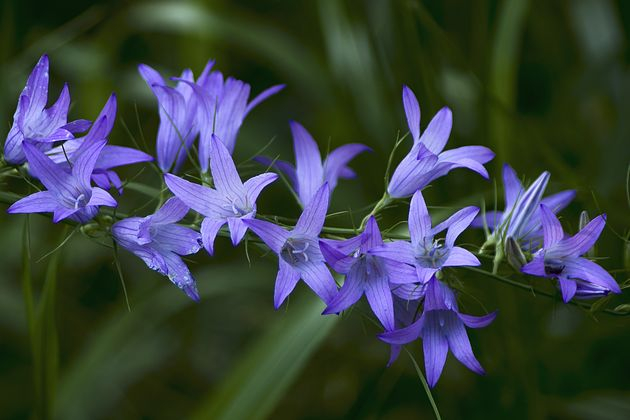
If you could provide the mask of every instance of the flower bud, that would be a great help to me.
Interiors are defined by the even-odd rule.
[[[522,266],[528,262],[518,243],[513,237],[507,237],[505,244],[505,251],[508,263],[519,273]]]

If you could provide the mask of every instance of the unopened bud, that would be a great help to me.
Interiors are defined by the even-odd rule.
[[[590,222],[590,218],[587,211],[585,210],[584,210],[580,213],[579,220],[579,230],[581,230]]]
[[[518,243],[515,239],[511,237],[507,237],[505,244],[505,249],[506,257],[508,262],[516,271],[520,272],[522,266],[526,264],[527,260]]]

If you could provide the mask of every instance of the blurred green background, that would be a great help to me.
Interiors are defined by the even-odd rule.
[[[129,135],[153,143],[158,123],[156,103],[135,66],[144,62],[172,76],[189,66],[197,75],[210,57],[217,60],[216,68],[250,83],[255,94],[274,83],[287,83],[286,90],[262,104],[246,120],[236,145],[236,161],[245,161],[273,139],[265,154],[293,160],[288,119],[301,121],[325,149],[349,142],[364,142],[375,149],[352,162],[360,179],[339,183],[331,211],[359,210],[381,197],[387,157],[397,137],[407,131],[400,98],[403,82],[414,89],[421,104],[423,128],[438,109],[447,104],[454,110],[454,127],[448,148],[469,144],[489,145],[498,155],[489,166],[494,182],[459,169],[426,191],[428,203],[447,207],[493,201],[502,163],[508,161],[528,180],[547,169],[553,172],[549,190],[578,189],[577,200],[563,213],[565,226],[575,231],[579,211],[607,212],[609,224],[597,250],[620,283],[628,279],[628,247],[624,241],[630,214],[626,193],[626,173],[630,159],[630,2],[605,0],[415,1],[356,0],[284,1],[169,1],[56,2],[3,0],[0,10],[0,118],[5,136],[26,77],[42,52],[50,54],[53,96],[67,80],[73,100],[71,118],[94,118],[112,90],[119,95],[119,115],[110,143],[133,145]],[[432,410],[411,362],[404,352],[394,367],[385,368],[389,348],[374,337],[377,332],[363,304],[342,317],[320,317],[321,306],[301,284],[286,308],[274,312],[272,300],[276,261],[252,247],[250,268],[243,247],[233,249],[226,239],[218,239],[215,259],[200,253],[190,261],[203,299],[198,305],[131,255],[120,254],[132,312],[128,311],[110,250],[77,233],[57,254],[60,258],[53,318],[58,336],[46,345],[52,360],[58,348],[58,370],[52,367],[46,382],[54,416],[61,419],[284,418],[325,419],[348,418],[391,419],[432,418]],[[469,273],[461,272],[462,309],[477,315],[498,308],[500,317],[488,328],[471,332],[472,346],[488,374],[479,378],[450,357],[433,395],[444,418],[630,419],[630,318],[596,315]],[[28,331],[21,288],[23,216],[7,216],[2,210],[0,218],[0,418],[29,418],[36,403]],[[29,218],[34,292],[39,295],[52,256],[35,263],[61,241],[64,230],[40,215]],[[258,212],[295,217],[299,210],[280,182],[262,195]],[[121,173],[158,187],[156,174],[137,165]],[[148,198],[128,189],[121,200],[124,211],[134,211]],[[406,206],[384,212],[382,227],[406,219]],[[347,215],[329,219],[332,226],[352,226],[352,219]],[[483,239],[480,232],[469,232],[464,240],[479,245]],[[408,346],[422,366],[421,345]],[[2,189],[23,189],[20,181],[10,181]],[[612,307],[628,299],[621,296],[609,303]]]

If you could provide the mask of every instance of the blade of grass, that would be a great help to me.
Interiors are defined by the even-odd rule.
[[[280,315],[243,357],[238,364],[224,381],[220,389],[215,392],[210,393],[191,417],[196,420],[207,419],[263,419],[269,416],[303,369],[310,358],[323,342],[337,322],[339,317],[321,316],[324,305],[315,297],[309,295],[308,299],[295,302],[284,316]]]

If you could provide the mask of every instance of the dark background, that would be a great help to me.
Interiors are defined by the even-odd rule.
[[[498,153],[489,166],[491,182],[460,169],[437,181],[424,193],[429,204],[450,207],[486,202],[492,208],[503,162],[508,162],[529,181],[546,169],[552,172],[549,192],[577,188],[577,200],[562,214],[565,228],[575,231],[580,210],[608,214],[608,224],[597,250],[620,284],[628,279],[629,262],[624,263],[629,215],[626,178],[630,156],[629,2],[597,0],[561,1],[387,1],[383,0],[112,2],[3,1],[0,10],[0,119],[7,134],[20,90],[41,53],[51,57],[51,96],[56,97],[64,81],[69,82],[73,103],[71,118],[94,118],[112,91],[119,95],[119,114],[110,143],[132,145],[131,137],[153,144],[158,120],[154,98],[135,68],[140,63],[150,64],[170,77],[189,66],[197,75],[210,57],[217,60],[216,68],[250,83],[254,94],[275,83],[287,83],[286,90],[257,107],[246,119],[236,146],[235,159],[243,163],[273,139],[265,154],[293,160],[288,119],[301,121],[325,149],[349,142],[364,142],[375,149],[352,162],[360,179],[340,182],[330,211],[359,210],[381,197],[387,158],[397,137],[407,131],[401,101],[401,84],[412,86],[422,107],[422,127],[445,104],[454,110],[454,128],[447,149],[469,144],[487,145]],[[432,418],[431,408],[409,357],[404,352],[393,367],[385,368],[389,348],[378,340],[365,303],[342,317],[319,317],[321,308],[302,284],[285,309],[273,310],[272,299],[276,262],[251,247],[249,268],[243,246],[234,250],[226,239],[218,239],[215,258],[199,253],[191,262],[203,300],[196,304],[130,254],[120,255],[131,307],[129,314],[110,250],[77,233],[62,249],[54,313],[58,338],[58,378],[49,382],[57,418],[248,418]],[[433,394],[444,418],[529,418],[630,419],[630,317],[592,316],[582,310],[466,272],[459,272],[463,310],[477,315],[498,308],[500,317],[489,327],[469,333],[475,352],[487,371],[486,377],[475,376],[451,357]],[[23,216],[10,216],[0,213],[0,418],[28,418],[35,404],[30,346],[20,283]],[[31,253],[34,262],[56,247],[65,233],[43,216],[30,217]],[[262,193],[258,212],[295,217],[299,210],[280,182]],[[139,165],[123,170],[123,176],[158,187],[157,175]],[[128,189],[120,201],[126,212],[146,204],[147,197]],[[35,295],[41,290],[49,257],[33,265]],[[382,227],[406,219],[406,205],[384,212]],[[348,214],[329,219],[329,225],[351,227]],[[469,232],[461,240],[479,245],[483,240],[481,232]],[[408,346],[422,367],[421,345]],[[1,187],[18,191],[24,184],[13,180]],[[628,299],[622,295],[607,304],[612,308]],[[551,290],[543,280],[520,279]],[[246,162],[243,173],[261,170]]]

